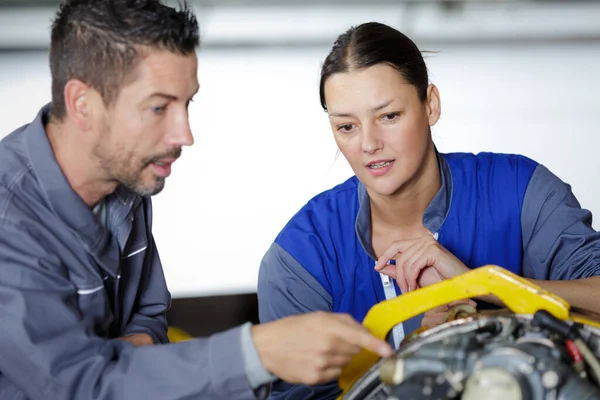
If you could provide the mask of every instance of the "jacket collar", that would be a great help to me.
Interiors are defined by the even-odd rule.
[[[85,248],[107,272],[115,276],[119,263],[119,255],[112,251],[113,246],[118,246],[122,252],[126,238],[117,241],[110,231],[100,224],[86,204],[72,188],[62,171],[56,159],[45,129],[49,116],[49,106],[45,105],[39,112],[34,120],[23,132],[25,148],[38,184],[43,196],[49,207],[67,226],[75,236],[79,238]],[[123,186],[119,186],[116,191],[106,198],[106,206],[109,218],[114,224],[131,224],[130,218],[127,218],[131,210],[141,202],[141,198],[132,191]]]
[[[430,232],[435,233],[441,228],[448,214],[451,202],[453,188],[452,175],[448,164],[444,157],[436,149],[436,153],[440,172],[441,184],[440,188],[426,209],[423,216],[423,224]],[[370,201],[368,193],[364,184],[359,181],[357,189],[358,191],[359,209],[357,215],[355,225],[355,231],[360,242],[364,250],[372,259],[376,259],[373,250],[371,236],[371,222]]]

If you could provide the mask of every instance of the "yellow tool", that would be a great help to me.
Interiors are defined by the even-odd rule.
[[[192,339],[191,335],[185,331],[179,328],[173,326],[169,326],[167,334],[170,342],[173,343],[186,341]]]
[[[568,319],[594,326],[600,327],[598,323],[581,316],[570,315],[570,306],[565,300],[541,288],[505,269],[494,265],[488,265],[473,270],[467,273],[397,297],[380,303],[372,307],[362,323],[378,338],[385,339],[390,331],[398,324],[434,308],[454,301],[488,295],[495,295],[513,312],[517,314],[533,314],[538,310],[543,309],[560,319]],[[342,390],[342,394],[338,399],[342,398],[357,380],[367,372],[378,360],[379,356],[368,351],[364,350],[353,358],[352,362],[344,368],[339,379],[339,385]]]

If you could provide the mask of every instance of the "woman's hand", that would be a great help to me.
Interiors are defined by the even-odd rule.
[[[448,317],[451,308],[458,305],[463,304],[469,305],[475,308],[478,304],[469,298],[464,300],[460,300],[444,305],[437,307],[425,312],[422,320],[421,325],[424,328],[432,328],[441,324],[445,322]]]
[[[418,239],[397,241],[393,242],[378,260],[375,267],[377,271],[396,279],[398,285],[403,293],[409,292],[462,274],[470,270],[457,258],[440,244],[430,234]],[[387,264],[395,257],[396,265]]]

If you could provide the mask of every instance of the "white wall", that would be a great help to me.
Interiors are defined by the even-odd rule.
[[[328,48],[309,50],[260,50],[201,51],[199,71],[201,90],[191,108],[191,119],[196,138],[195,146],[185,151],[163,193],[155,197],[155,233],[169,285],[175,297],[254,291],[260,260],[275,236],[291,216],[311,197],[350,176],[351,172],[343,157],[334,162],[336,150],[326,118],[319,105],[317,88],[320,63]],[[522,153],[544,164],[570,184],[582,204],[600,217],[599,148],[600,112],[596,97],[600,89],[600,43],[549,45],[427,46],[442,53],[428,57],[431,78],[438,86],[442,95],[443,117],[434,130],[435,141],[441,151],[489,151]],[[0,121],[0,136],[31,120],[37,111],[49,98],[50,83],[45,54],[0,55],[0,102],[3,106]]]

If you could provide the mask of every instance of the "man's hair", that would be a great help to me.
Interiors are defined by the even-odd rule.
[[[62,120],[66,113],[64,94],[65,84],[72,79],[78,79],[96,89],[102,97],[105,104],[109,105],[116,100],[121,88],[135,78],[134,71],[144,56],[144,49],[157,49],[170,51],[176,54],[187,55],[195,51],[199,44],[199,30],[196,18],[185,1],[178,9],[164,5],[158,0],[64,0],[61,4],[52,25],[50,52],[50,67],[52,78],[52,94],[51,113],[54,118]]]

